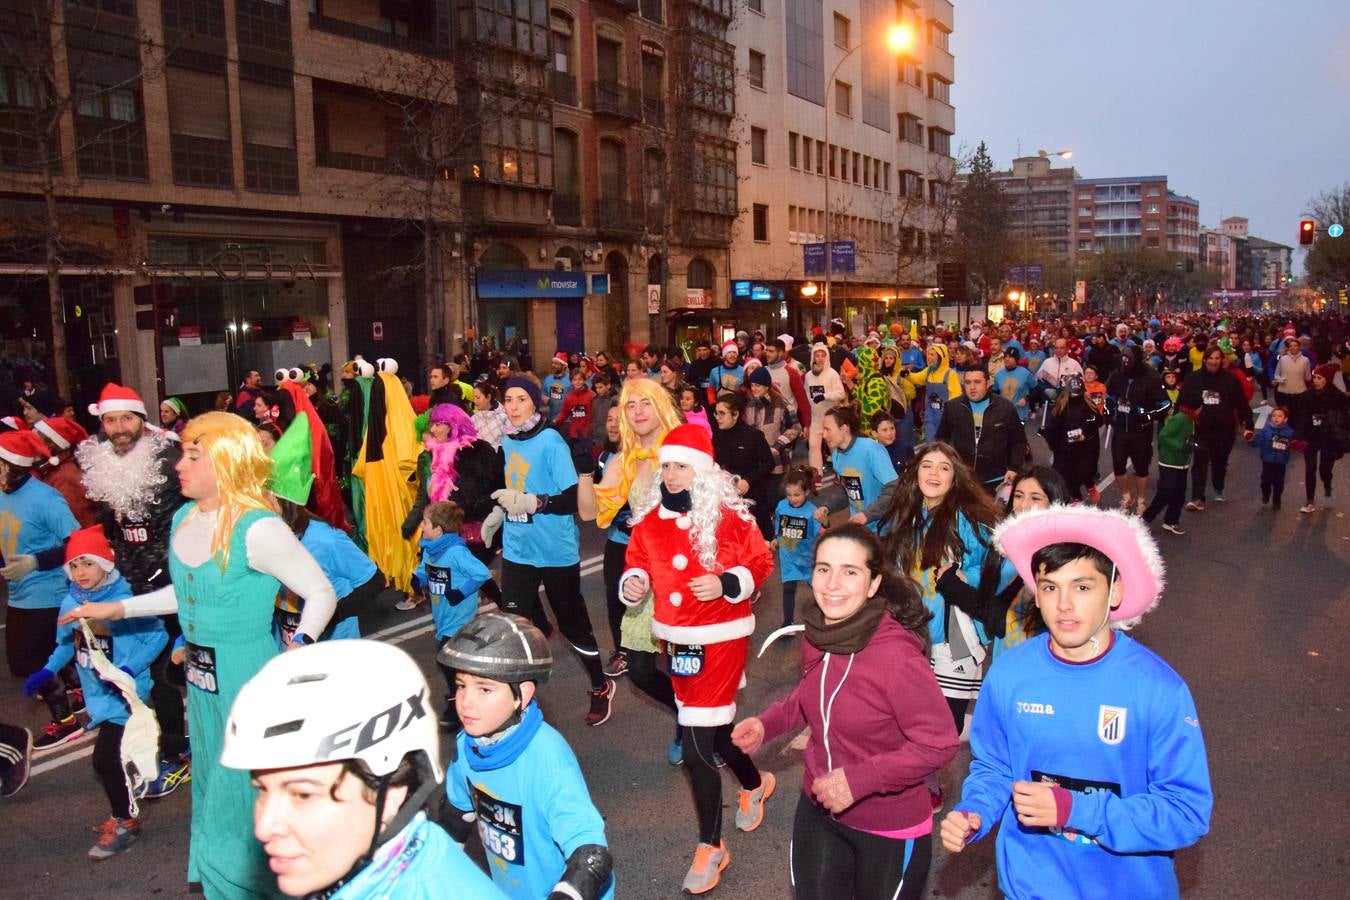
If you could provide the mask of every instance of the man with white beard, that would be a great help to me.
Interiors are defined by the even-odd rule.
[[[147,414],[143,401],[133,389],[110,383],[103,388],[98,402],[88,408],[102,423],[102,433],[81,443],[76,453],[87,494],[97,505],[98,519],[114,551],[117,566],[135,595],[144,594],[169,584],[168,547],[173,515],[184,502],[175,468],[181,454],[177,439],[170,433],[146,424]],[[170,679],[172,639],[181,633],[175,615],[161,617],[172,638],[151,667],[152,680],[151,701],[160,724],[160,772],[147,791],[147,797],[165,796],[190,779],[190,758],[184,723],[184,703],[178,686]]]

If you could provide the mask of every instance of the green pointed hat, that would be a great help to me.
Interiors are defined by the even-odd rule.
[[[270,454],[273,461],[271,488],[275,495],[303,506],[308,502],[314,478],[312,467],[312,447],[309,421],[307,415],[299,414],[276,443]]]

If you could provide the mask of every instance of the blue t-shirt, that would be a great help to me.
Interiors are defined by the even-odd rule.
[[[1003,654],[987,675],[971,728],[972,763],[957,810],[981,814],[979,838],[1001,822],[996,846],[1000,888],[1008,897],[1173,898],[1180,896],[1171,852],[1194,843],[1208,831],[1213,798],[1200,722],[1186,683],[1159,656],[1119,631],[1106,655],[1087,665],[1076,665],[1057,659],[1049,649],[1048,635],[1039,635]],[[1072,808],[1065,829],[1020,826],[1011,802],[1011,784],[1017,779],[1057,784],[1072,793]]]
[[[709,378],[709,385],[718,393],[725,391],[737,391],[744,382],[745,377],[744,366],[738,363],[735,367],[728,367],[723,364],[719,364],[712,369]]]
[[[625,505],[616,515],[606,530],[607,540],[618,544],[627,545],[630,540],[630,534],[621,527],[631,516],[631,510]],[[597,463],[597,470],[593,479],[597,485],[601,482],[606,468],[612,462],[617,462],[620,454],[606,451],[601,453]]]
[[[1011,370],[1004,368],[998,370],[994,376],[995,385],[1000,394],[1014,405],[1020,419],[1024,423],[1028,420],[1029,412],[1029,405],[1018,405],[1020,401],[1028,397],[1031,386],[1034,382],[1034,377],[1028,369],[1018,366]]]
[[[925,369],[927,365],[924,351],[912,344],[909,350],[899,350],[899,358],[902,365],[911,367],[915,371],[919,371]]]
[[[506,487],[537,495],[557,495],[576,485],[578,480],[566,443],[556,430],[544,429],[525,441],[507,434],[502,441]],[[538,567],[558,567],[579,563],[579,529],[574,515],[545,513],[518,516],[507,513],[503,529],[503,558],[511,562]]]
[[[497,887],[514,900],[543,900],[565,872],[567,858],[579,847],[590,844],[606,845],[604,822],[591,799],[575,755],[561,734],[544,722],[517,759],[497,769],[473,770],[468,763],[474,739],[461,731],[456,738],[456,758],[447,772],[447,792],[450,805],[462,812],[474,811],[490,874]],[[613,879],[601,898],[610,900],[614,897]]]
[[[793,507],[785,497],[780,500],[775,510],[775,534],[778,544],[781,579],[783,583],[795,581],[810,581],[815,543],[822,528],[814,516],[817,505],[808,499],[800,507]]]
[[[422,552],[419,563],[413,574],[413,584],[425,587],[438,640],[453,636],[475,616],[478,603],[477,595],[481,586],[490,576],[489,570],[472,553],[458,534],[445,534],[435,539],[422,538],[419,542]]]
[[[542,380],[541,390],[548,407],[547,416],[549,421],[556,419],[560,412],[566,394],[570,389],[570,375],[565,373],[561,376],[547,375]]]
[[[1026,362],[1027,360],[1026,368],[1034,374],[1039,368],[1046,358],[1046,352],[1039,351],[1031,351],[1025,354]]]
[[[503,900],[504,895],[439,825],[429,822],[424,812],[419,812],[401,831],[378,849],[372,862],[338,890],[330,900],[438,900],[449,895],[448,886],[453,885],[453,896],[458,900]]]
[[[851,515],[861,512],[877,498],[883,487],[898,477],[886,450],[873,439],[865,437],[855,437],[847,449],[833,450],[832,464],[848,499]]]
[[[354,544],[345,533],[318,519],[311,519],[300,542],[311,554],[329,580],[339,601],[346,597],[377,574],[378,569],[374,562]]]
[[[13,493],[0,492],[0,549],[7,565],[16,555],[32,555],[64,545],[70,534],[79,528],[66,500],[56,489],[31,476]],[[23,609],[40,609],[59,608],[68,591],[68,581],[63,568],[59,566],[45,571],[35,570],[21,578],[8,583],[10,607]]]

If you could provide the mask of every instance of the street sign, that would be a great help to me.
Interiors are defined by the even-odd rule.
[[[850,274],[856,273],[856,242],[850,241],[831,241],[831,272]],[[809,243],[803,245],[803,255],[804,275],[824,275],[826,271],[825,243]]]
[[[1336,223],[1329,226],[1327,230],[1328,236],[1332,238],[1340,238],[1344,233],[1344,226],[1338,223]]]
[[[1043,279],[1043,267],[1038,264],[1026,266],[1015,266],[1007,268],[1006,281],[1010,284],[1040,284]]]

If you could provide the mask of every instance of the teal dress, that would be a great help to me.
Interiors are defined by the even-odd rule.
[[[200,882],[208,900],[280,896],[262,846],[253,836],[253,791],[249,772],[223,768],[218,763],[231,704],[241,687],[277,653],[272,626],[274,604],[280,585],[276,578],[249,568],[245,535],[252,524],[275,513],[253,510],[240,517],[230,538],[229,561],[223,573],[216,554],[194,568],[179,559],[170,540],[169,568],[178,602],[178,615],[186,645],[187,713],[194,752],[191,828],[188,882]],[[173,532],[197,506],[188,502],[174,516]]]

